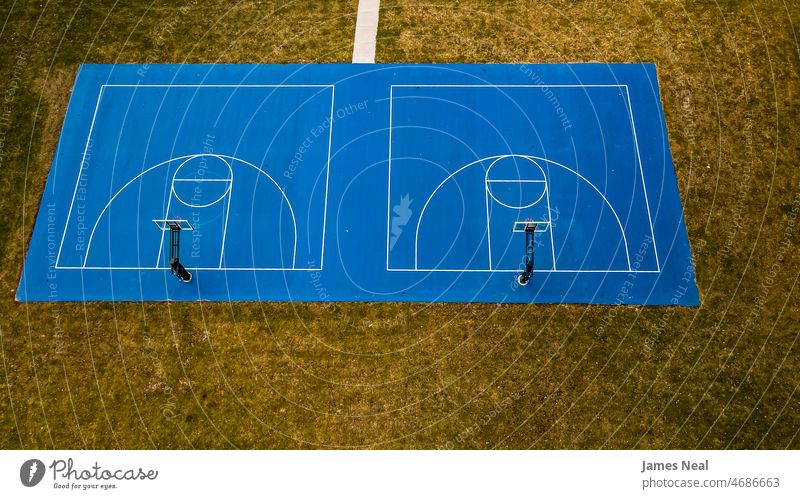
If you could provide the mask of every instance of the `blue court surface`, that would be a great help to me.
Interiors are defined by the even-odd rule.
[[[17,294],[18,301],[144,300],[413,301],[697,305],[699,300],[654,66],[643,64],[495,65],[85,65],[80,68],[43,196]],[[526,287],[516,281],[525,266],[526,236],[533,248],[533,273]],[[193,279],[183,283],[169,271],[175,250]],[[168,220],[180,226],[178,250]],[[526,234],[518,222],[535,223],[535,234]]]

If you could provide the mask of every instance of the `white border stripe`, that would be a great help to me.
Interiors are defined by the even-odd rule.
[[[661,270],[657,247],[649,201],[647,193],[647,186],[644,175],[641,155],[639,149],[635,123],[631,100],[628,87],[626,84],[625,89],[632,132],[640,171],[645,202],[647,209],[648,217],[651,233],[653,240],[653,245],[654,253],[658,269]]]
[[[91,141],[92,134],[104,89],[104,86],[101,86],[97,99],[84,151],[79,168],[74,190],[69,209],[57,255],[55,265],[58,266],[66,235],[67,229],[69,226],[74,203],[80,183],[81,177]]]
[[[327,228],[327,215],[328,201],[330,170],[331,154],[332,140],[332,133],[334,124],[335,90],[335,86],[331,85],[331,109],[330,118],[328,151],[327,160],[326,178],[325,193],[323,215],[323,222],[321,248],[320,259],[320,270],[324,267],[325,248],[325,239]],[[293,268],[295,268],[295,263],[293,257]],[[296,253],[296,244],[295,246],[295,255]],[[295,239],[297,236],[295,233]]]
[[[375,63],[376,42],[378,26],[379,10],[379,0],[359,0],[357,19],[356,23],[352,63]]]
[[[113,87],[148,88],[196,88],[201,87],[206,88],[297,88],[328,88],[335,85],[307,84],[207,84],[202,84],[103,84],[101,88]]]

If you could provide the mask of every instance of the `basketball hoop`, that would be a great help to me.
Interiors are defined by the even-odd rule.
[[[180,251],[180,233],[184,230],[195,230],[188,221],[181,219],[167,219],[163,220],[152,220],[161,231],[169,231],[170,235],[170,256],[169,260],[171,273],[177,277],[181,281],[185,283],[191,282],[192,274],[186,270],[184,266],[180,263],[179,255]]]
[[[547,229],[541,230],[538,229],[540,223],[529,219],[523,222],[515,222],[513,232],[524,232],[525,236],[525,249],[524,270],[517,278],[518,283],[522,286],[527,285],[533,272],[535,244],[534,246],[536,232],[542,232]]]

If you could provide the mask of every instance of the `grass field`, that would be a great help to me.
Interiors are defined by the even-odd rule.
[[[313,62],[350,61],[357,1],[219,1],[93,2],[9,0],[0,7],[0,214],[0,448],[314,448],[321,447],[478,448],[800,448],[800,222],[800,48],[797,37],[800,3],[772,1],[654,2],[442,0],[383,0],[376,53],[379,62],[497,62],[650,61],[657,64],[674,158],[703,302],[700,308],[375,304],[175,303],[16,304],[14,293],[77,68],[80,63]]]

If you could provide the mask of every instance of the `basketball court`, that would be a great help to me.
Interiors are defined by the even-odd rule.
[[[654,67],[646,64],[506,65],[332,65],[84,65],[80,69],[43,197],[17,295],[18,301],[134,300],[250,300],[676,304],[697,305],[699,300]]]

